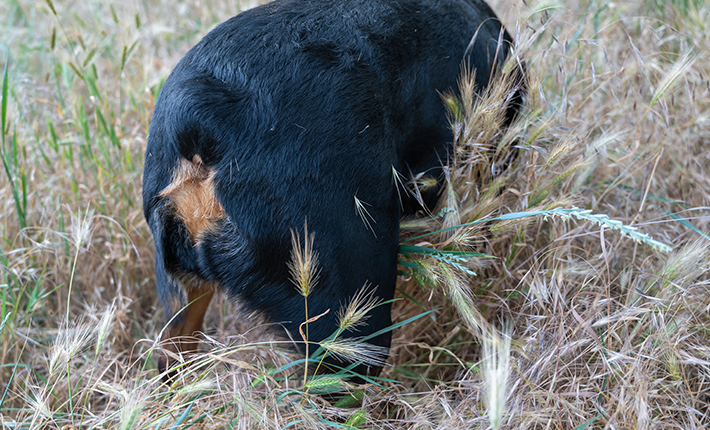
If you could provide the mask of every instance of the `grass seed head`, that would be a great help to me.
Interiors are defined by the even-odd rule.
[[[310,390],[315,393],[339,390],[345,387],[345,384],[342,378],[331,376],[325,376],[323,377],[317,377],[313,378],[307,382],[304,386],[304,388]]]
[[[291,231],[292,247],[291,256],[291,260],[288,265],[291,276],[291,280],[296,286],[300,294],[307,298],[311,291],[317,284],[319,276],[318,256],[313,247],[315,233],[308,234],[307,222],[304,225],[304,240],[303,247],[301,247],[301,241],[299,232]]]
[[[83,321],[81,321],[73,327],[60,329],[55,342],[51,350],[49,366],[50,375],[54,375],[61,371],[65,371],[67,363],[76,356],[91,342],[94,332],[94,327]]]
[[[119,420],[118,430],[131,430],[135,428],[146,405],[143,395],[134,391],[122,404],[119,414]]]
[[[673,66],[663,77],[657,85],[650,103],[650,107],[652,107],[660,101],[672,88],[681,76],[686,73],[687,70],[691,68],[697,57],[690,55],[690,51],[683,54]]]
[[[116,310],[115,299],[110,307],[105,311],[97,326],[96,337],[96,341],[95,352],[97,356],[103,345],[107,335],[110,331],[115,315]]]
[[[30,389],[30,394],[26,394],[26,400],[29,410],[34,411],[30,428],[42,428],[43,424],[52,419],[52,413],[49,404],[50,393],[45,388],[45,387],[33,384],[28,384]]]
[[[506,335],[502,336],[498,335],[495,331],[490,331],[487,335],[482,337],[483,355],[483,374],[485,382],[485,401],[491,426],[496,430],[500,428],[504,413],[506,412],[506,400],[508,393],[508,381],[510,374],[510,337]]]
[[[381,303],[379,297],[374,296],[376,289],[368,289],[366,284],[351,298],[346,307],[341,307],[336,315],[339,326],[341,330],[357,330],[358,327],[364,325],[370,311]]]
[[[71,224],[70,237],[78,252],[87,248],[88,248],[90,244],[93,231],[94,217],[94,209],[87,209],[83,216],[79,213],[71,213]]]
[[[322,347],[336,358],[349,362],[357,362],[361,361],[365,364],[372,366],[383,366],[387,358],[389,350],[388,348],[363,342],[353,338],[339,338],[341,339],[328,340],[320,342],[320,346]]]
[[[469,329],[476,333],[481,333],[488,330],[488,324],[483,316],[478,310],[474,303],[470,287],[466,279],[460,271],[447,264],[439,263],[437,265],[439,274],[435,278],[440,280],[442,287],[451,300],[458,313],[464,320]]]
[[[201,379],[186,384],[181,386],[176,390],[176,394],[180,397],[184,398],[187,396],[192,396],[196,394],[208,393],[214,391],[216,387],[215,381],[210,379]]]
[[[689,242],[685,245],[672,253],[661,270],[659,276],[663,285],[672,284],[681,288],[687,287],[699,277],[710,269],[710,248],[705,238],[698,238]]]

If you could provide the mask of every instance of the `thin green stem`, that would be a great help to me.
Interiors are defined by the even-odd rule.
[[[306,338],[304,339],[305,343],[305,364],[306,362],[304,373],[304,378],[303,385],[305,386],[307,383],[308,370],[309,356],[309,344],[308,340],[309,336],[308,331],[308,319],[309,321],[308,312],[308,305],[307,296],[304,296],[305,305],[306,329]],[[315,377],[315,372],[314,375]]]
[[[69,322],[70,304],[72,288],[78,259],[78,255],[81,247],[81,242],[79,241],[76,245],[76,251],[74,259],[72,266],[68,291],[66,310],[66,330],[70,329],[69,328]]]
[[[326,355],[325,353],[323,354],[322,354],[321,358],[315,370],[314,375],[315,376],[323,362]],[[341,328],[340,327],[333,338],[333,341],[335,341],[342,332],[344,330]]]

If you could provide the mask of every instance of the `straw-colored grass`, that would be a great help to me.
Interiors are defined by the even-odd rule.
[[[0,231],[0,428],[334,428],[701,429],[710,423],[710,69],[710,6],[699,0],[615,2],[571,0],[491,3],[517,39],[514,61],[527,62],[530,91],[521,117],[507,130],[501,130],[501,108],[509,97],[511,77],[503,77],[482,96],[473,95],[469,75],[461,76],[461,97],[446,96],[456,145],[439,206],[432,217],[403,220],[399,292],[394,307],[393,347],[382,377],[358,387],[339,376],[316,376],[303,372],[303,358],[288,351],[287,342],[269,337],[267,323],[219,297],[207,314],[202,353],[183,363],[177,380],[166,386],[156,371],[156,357],[164,321],[154,288],[152,239],[142,215],[141,174],[148,125],[159,87],[182,55],[219,22],[239,12],[238,3],[220,0],[128,2],[8,0],[0,3],[0,64],[4,65],[1,112]],[[323,346],[331,353],[382,360],[382,351],[335,337]],[[378,303],[365,286],[357,302],[338,311],[345,325],[367,323],[365,311]],[[331,403],[321,393],[344,392]],[[308,259],[309,234],[300,261]],[[308,358],[317,364],[324,350]],[[292,266],[298,273],[298,252]]]

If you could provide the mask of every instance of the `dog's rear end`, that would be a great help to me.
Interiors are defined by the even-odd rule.
[[[156,245],[155,266],[157,287],[168,323],[164,335],[168,342],[163,346],[167,354],[160,357],[159,368],[161,372],[167,369],[168,357],[176,359],[178,354],[197,350],[197,340],[193,336],[202,329],[204,315],[216,288],[216,282],[205,280],[200,274],[196,246],[206,232],[214,229],[216,223],[226,215],[215,195],[213,179],[197,154],[190,160],[181,158],[174,169],[169,184],[156,194],[157,199],[146,214]]]
[[[338,329],[337,311],[367,283],[385,304],[371,310],[367,326],[340,336],[351,337],[373,335],[369,342],[386,348],[390,345],[391,303],[395,287],[400,216],[421,208],[415,200],[403,202],[392,169],[410,177],[423,171],[437,178],[451,148],[451,135],[440,93],[455,88],[462,61],[477,69],[477,83],[482,89],[505,57],[511,40],[484,2],[461,0],[424,0],[402,3],[370,0],[314,1],[278,0],[268,6],[248,11],[217,27],[183,58],[161,90],[151,125],[144,174],[144,211],[155,240],[157,285],[168,323],[165,334],[167,355],[160,358],[161,371],[170,366],[171,354],[194,351],[198,343],[192,337],[200,328],[214,290],[220,287],[239,299],[246,309],[257,310],[295,336],[307,313],[304,303],[289,279],[291,231],[300,231],[307,219],[321,263],[320,281],[307,302],[310,316],[331,311],[309,327],[309,342],[320,342]],[[356,371],[376,375],[380,367],[361,365]],[[430,210],[436,202],[436,191],[423,200]],[[510,106],[505,114],[511,119],[517,109]],[[348,362],[332,359],[334,366]]]

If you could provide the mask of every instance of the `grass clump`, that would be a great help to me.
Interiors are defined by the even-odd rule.
[[[381,378],[355,387],[341,374],[316,377],[303,371],[308,363],[316,367],[327,352],[382,361],[383,353],[361,342],[334,337],[305,360],[254,328],[226,298],[217,299],[208,313],[202,353],[183,363],[179,379],[165,385],[155,369],[156,342],[163,327],[152,275],[152,241],[141,212],[140,181],[147,128],[160,86],[180,57],[214,25],[250,5],[214,0],[196,3],[148,1],[137,11],[122,4],[15,1],[0,3],[3,62],[1,125],[0,296],[0,426],[11,428],[461,428],[701,428],[710,420],[708,376],[710,319],[709,266],[710,197],[709,118],[710,7],[698,1],[608,3],[595,1],[561,0],[551,3],[491,3],[516,38],[515,54],[491,89],[475,96],[469,72],[461,75],[459,96],[447,95],[454,145],[439,206],[430,217],[402,220],[400,299],[394,303],[393,349]],[[501,113],[515,85],[512,72],[517,61],[527,63],[529,91],[520,118],[503,130]],[[317,265],[307,249],[312,238],[304,228],[303,242],[296,234],[293,270],[300,290],[316,288]],[[356,329],[378,303],[366,285],[354,301],[339,310],[340,331]],[[408,184],[394,171],[395,182],[422,190],[431,183]],[[368,218],[366,201],[354,203],[364,221]],[[318,393],[343,394],[333,405]]]

